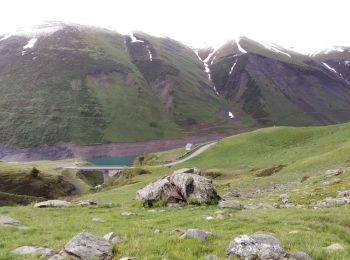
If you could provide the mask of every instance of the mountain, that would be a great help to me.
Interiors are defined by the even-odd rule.
[[[14,33],[0,36],[0,143],[9,146],[30,146],[40,144],[51,144],[63,141],[81,144],[133,141],[176,137],[191,133],[196,128],[225,125],[225,119],[221,119],[220,113],[226,102],[214,92],[201,63],[191,48],[168,38],[156,38],[143,33],[136,33],[130,36],[99,28],[55,22],[50,22],[28,29],[21,29]]]
[[[211,78],[220,96],[224,96],[231,104],[231,111],[238,117],[249,115],[255,124],[259,126],[278,125],[311,125],[330,124],[338,122],[344,122],[350,120],[350,85],[345,77],[350,71],[350,67],[343,67],[344,77],[313,57],[291,51],[275,44],[259,42],[243,37],[238,40],[230,41],[204,58],[210,71]],[[328,61],[330,66],[334,64]]]
[[[314,53],[310,55],[310,56],[319,61],[323,63],[324,67],[325,66],[332,71],[336,73],[347,81],[350,82],[350,47],[338,46],[334,46],[336,47],[331,47],[324,50],[323,51]]]
[[[88,26],[55,22],[48,22],[32,28],[23,28],[11,34],[0,35],[0,145],[7,147],[13,146],[26,147],[58,143],[91,144],[166,139],[220,132],[225,132],[276,125],[302,126],[331,124],[350,121],[350,58],[349,48],[338,47],[311,55],[304,55],[271,43],[260,42],[244,37],[228,42],[217,49],[209,47],[197,50],[167,37],[158,38],[139,31],[128,35],[122,35],[114,31]]]

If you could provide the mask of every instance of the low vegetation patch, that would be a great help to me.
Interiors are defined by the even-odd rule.
[[[254,174],[255,176],[260,177],[265,177],[270,176],[280,171],[288,165],[279,165],[277,166],[273,166],[273,167],[260,170]]]

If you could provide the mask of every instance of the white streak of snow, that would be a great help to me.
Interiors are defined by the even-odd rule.
[[[232,112],[228,112],[229,117],[232,119],[235,117],[233,113]]]
[[[152,61],[153,59],[152,53],[151,52],[149,48],[148,47],[149,60]]]
[[[321,63],[330,70],[338,74],[339,74],[335,69],[331,67],[327,64],[324,62]]]
[[[144,41],[143,40],[139,40],[135,37],[133,33],[130,34],[131,42],[131,43],[142,42],[143,44]]]
[[[272,44],[264,43],[265,42],[260,42],[264,47],[275,52],[283,54],[289,57],[290,59],[291,57],[291,55],[285,52],[284,52],[277,48],[277,46],[272,46]]]
[[[237,59],[232,66],[230,70],[229,75],[231,75],[235,66],[237,62]]]
[[[247,53],[247,51],[241,47],[240,42],[239,44],[240,39],[239,38],[236,42],[236,44],[240,52],[245,53]]]
[[[29,40],[27,44],[24,46],[23,45],[23,49],[26,49],[33,48],[38,39],[36,38],[32,38],[34,39]]]
[[[350,61],[346,61],[348,60],[344,61],[344,65],[346,66],[350,66]]]
[[[0,39],[0,41],[1,41],[5,40],[11,37],[13,35],[10,33],[5,35]]]
[[[214,51],[210,53],[205,60],[202,60],[198,53],[198,50],[194,50],[194,51],[198,58],[203,64],[205,69],[206,74],[207,72],[208,80],[212,83],[213,87],[213,88],[216,94],[219,96],[219,94],[213,82],[212,81],[209,67],[208,62],[211,57],[216,51],[217,50],[212,50]]]

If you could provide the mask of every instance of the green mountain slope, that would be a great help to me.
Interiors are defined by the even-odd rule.
[[[182,135],[196,125],[218,122],[219,111],[225,102],[217,97],[209,87],[209,83],[194,54],[187,56],[190,52],[188,48],[170,39],[151,38],[160,57],[155,57],[153,64],[162,64],[154,69],[165,68],[178,72],[171,79],[174,83],[166,89],[155,87],[155,81],[159,82],[162,78],[147,71],[142,71],[139,65],[131,54],[126,42],[128,37],[103,29],[75,25],[49,24],[43,28],[52,30],[48,33],[42,33],[16,34],[9,37],[2,37],[0,44],[0,134],[0,143],[7,145],[29,146],[40,144],[50,144],[62,141],[70,141],[80,144],[86,144],[166,138]],[[181,57],[173,47],[183,49],[185,54]],[[205,104],[205,108],[200,109]]]

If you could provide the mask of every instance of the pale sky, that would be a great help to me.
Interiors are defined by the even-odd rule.
[[[139,30],[157,36],[167,36],[191,45],[195,47],[202,46],[206,44],[216,46],[240,36],[246,36],[256,40],[271,41],[286,47],[293,47],[300,52],[309,52],[322,49],[334,45],[341,45],[350,46],[350,35],[349,31],[350,19],[350,0],[194,0],[65,0],[1,0],[0,33],[10,32],[22,26],[28,26],[39,23],[44,20],[52,20],[100,26],[116,30],[122,33],[126,33],[132,30]]]

